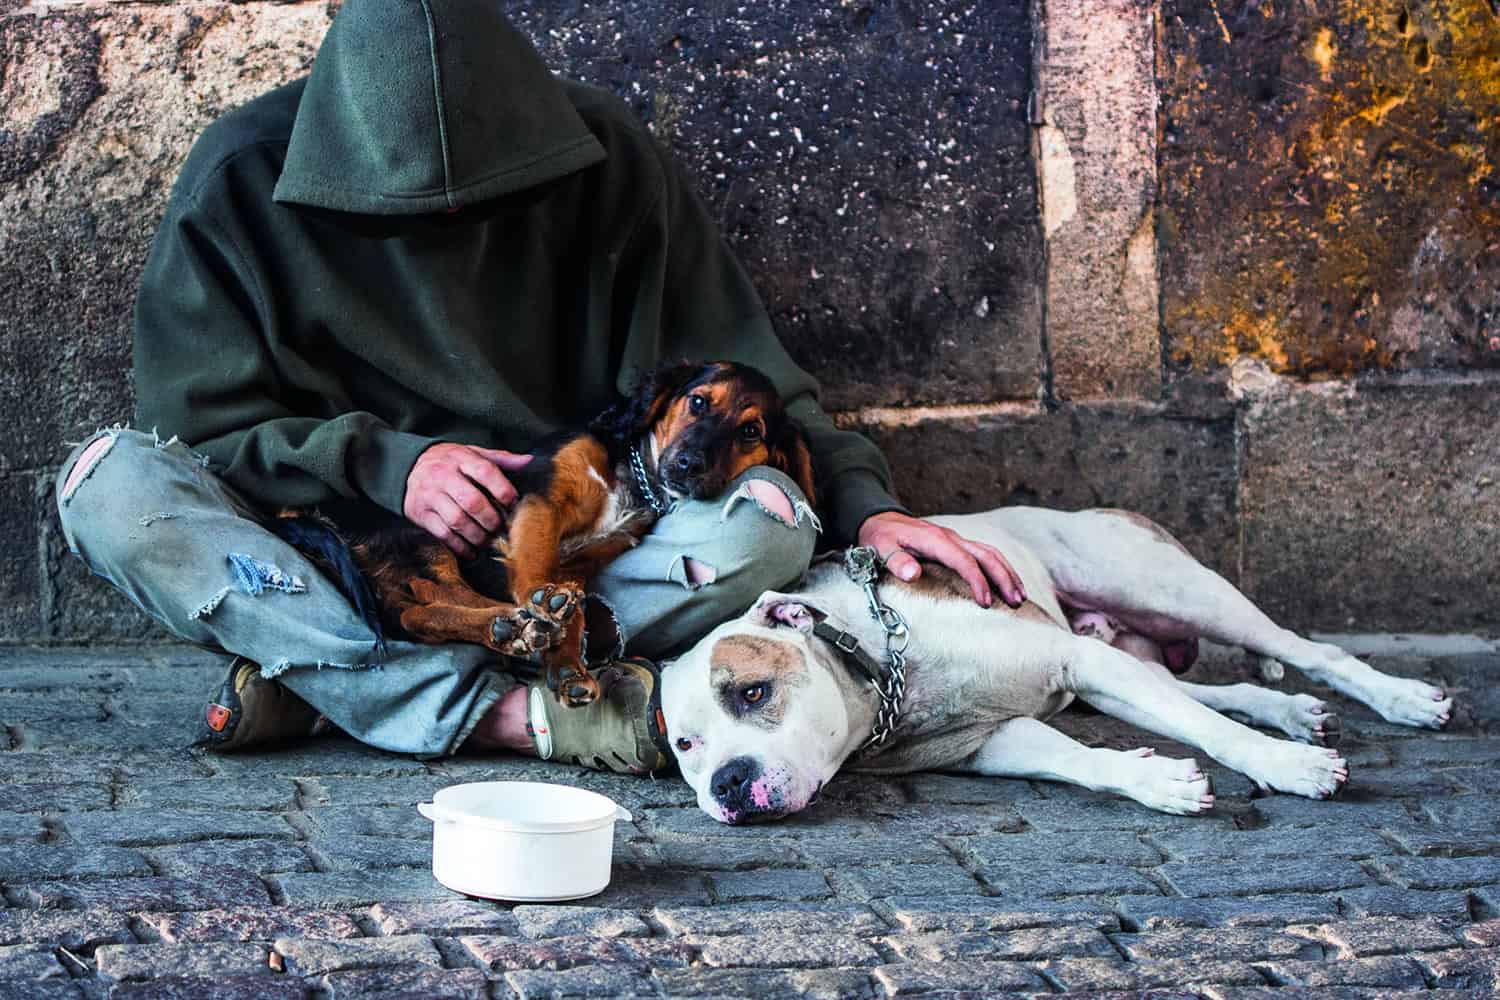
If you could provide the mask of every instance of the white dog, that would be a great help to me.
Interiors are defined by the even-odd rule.
[[[1400,724],[1440,728],[1450,719],[1452,701],[1430,684],[1384,675],[1334,646],[1310,641],[1278,626],[1224,579],[1196,561],[1163,529],[1141,516],[1108,509],[1067,513],[1015,506],[981,514],[932,519],[1000,549],[1023,580],[1028,599],[1019,609],[979,607],[955,573],[930,564],[913,584],[881,574],[878,597],[909,624],[904,693],[888,740],[869,745],[880,710],[898,710],[864,674],[888,670],[887,632],[873,616],[864,590],[837,560],[815,564],[796,594],[765,593],[745,615],[719,627],[664,670],[662,706],[677,760],[706,812],[727,824],[778,818],[804,808],[843,765],[878,774],[943,768],[996,776],[1057,780],[1117,793],[1167,813],[1194,814],[1212,808],[1213,790],[1195,761],[1154,756],[1150,748],[1122,751],[1086,747],[1043,723],[1077,696],[1104,712],[1197,748],[1263,787],[1319,799],[1335,795],[1348,778],[1348,764],[1331,748],[1338,721],[1311,695],[1288,695],[1246,684],[1207,686],[1177,681],[1163,665],[1163,651],[1203,637],[1291,665]],[[1303,742],[1273,738],[1219,714],[1228,711]]]

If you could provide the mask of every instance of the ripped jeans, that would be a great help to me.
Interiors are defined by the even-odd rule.
[[[428,755],[455,753],[487,711],[516,683],[502,658],[481,646],[390,641],[379,665],[372,664],[373,635],[346,598],[306,557],[262,526],[262,515],[182,443],[131,430],[107,430],[80,444],[61,468],[55,492],[65,538],[75,555],[173,633],[193,643],[250,658],[350,735],[382,749]],[[638,545],[615,560],[590,585],[613,610],[629,652],[655,658],[678,651],[751,605],[763,590],[785,587],[805,571],[815,545],[816,520],[795,483],[774,468],[753,467],[714,501],[680,500]]]

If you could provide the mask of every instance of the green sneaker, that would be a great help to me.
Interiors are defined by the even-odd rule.
[[[220,752],[232,752],[254,748],[268,748],[290,744],[312,735],[318,727],[321,717],[312,707],[280,683],[262,678],[259,665],[245,657],[235,656],[217,695],[207,706],[199,737],[192,745]]]
[[[582,707],[567,707],[543,682],[529,685],[528,721],[539,757],[622,774],[646,774],[663,768],[672,760],[664,737],[666,729],[660,706],[660,675],[651,662],[638,658],[616,660],[594,670],[602,689],[600,698]]]

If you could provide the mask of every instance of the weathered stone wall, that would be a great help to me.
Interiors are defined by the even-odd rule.
[[[1309,6],[1177,0],[846,0],[676,5],[616,0],[507,4],[558,70],[609,87],[628,99],[693,172],[761,289],[791,351],[825,381],[828,405],[878,439],[896,462],[904,496],[922,511],[976,509],[1003,502],[1127,506],[1152,515],[1289,625],[1330,628],[1498,629],[1500,404],[1500,18],[1487,0]],[[130,415],[129,314],[134,285],[173,177],[195,134],[219,113],[306,69],[336,5],[320,3],[0,3],[0,496],[0,639],[41,640],[156,636],[153,626],[67,556],[50,511],[50,485],[64,443]]]

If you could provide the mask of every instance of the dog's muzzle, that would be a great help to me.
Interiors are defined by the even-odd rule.
[[[778,818],[786,813],[778,796],[770,794],[766,786],[762,765],[754,757],[740,756],[730,760],[718,768],[711,777],[709,788],[727,823],[738,824]]]

